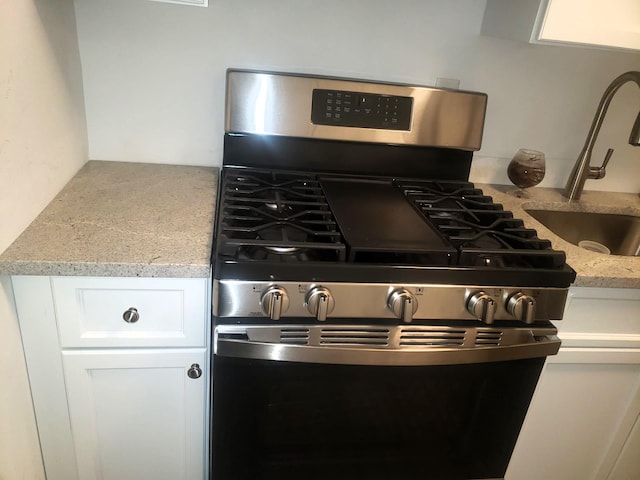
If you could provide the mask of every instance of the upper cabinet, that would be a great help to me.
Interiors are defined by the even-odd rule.
[[[640,51],[640,0],[487,0],[481,34],[525,41],[540,44],[558,44],[588,47]]]

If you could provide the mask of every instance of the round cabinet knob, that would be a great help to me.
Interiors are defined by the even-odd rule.
[[[133,307],[131,307],[125,311],[122,316],[125,322],[130,323],[136,323],[139,319],[140,317],[137,309]]]
[[[281,316],[289,307],[289,299],[286,291],[284,288],[276,286],[271,286],[265,290],[262,295],[260,301],[263,313],[268,316],[273,320],[279,320]]]
[[[202,371],[199,365],[199,364],[196,363],[191,365],[187,372],[188,377],[192,379],[198,379],[202,375]]]
[[[515,318],[528,324],[534,323],[536,310],[536,302],[534,298],[521,292],[517,292],[508,298],[506,306],[507,311]]]
[[[479,291],[469,295],[466,304],[466,308],[469,313],[479,320],[487,324],[491,324],[493,323],[496,311],[496,303],[494,299],[484,291]]]
[[[328,314],[332,312],[335,306],[335,302],[333,297],[328,289],[323,287],[313,287],[307,294],[305,298],[305,304],[309,312],[316,317],[317,320],[321,321],[325,321]]]
[[[413,315],[417,310],[418,306],[417,301],[412,293],[405,289],[397,289],[392,291],[387,300],[387,306],[397,317],[407,323],[411,322]]]

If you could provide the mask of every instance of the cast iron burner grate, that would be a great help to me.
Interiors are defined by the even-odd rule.
[[[458,251],[458,265],[463,266],[562,268],[565,263],[565,252],[552,250],[550,241],[538,238],[535,230],[525,227],[522,220],[514,219],[511,212],[504,211],[502,205],[494,203],[492,198],[485,195],[470,182],[411,181],[400,180],[395,183],[416,207]]]
[[[343,261],[345,256],[345,247],[341,240],[341,236],[318,181],[314,176],[255,170],[227,169],[223,182],[221,214],[222,218],[219,229],[218,251],[225,256],[240,260],[266,260],[284,262],[309,261]]]

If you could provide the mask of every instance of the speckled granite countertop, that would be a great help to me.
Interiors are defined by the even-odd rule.
[[[21,275],[139,276],[144,277],[209,277],[218,172],[216,168],[114,162],[90,161],[76,175],[33,222],[0,257],[0,274]]]
[[[637,194],[590,191],[584,191],[580,200],[576,202],[568,202],[559,189],[537,188],[530,189],[529,198],[521,199],[505,194],[514,186],[488,185],[476,184],[488,195],[492,196],[496,202],[503,204],[504,208],[513,212],[515,217],[523,219],[526,226],[537,230],[539,237],[549,239],[555,249],[566,251],[567,263],[578,273],[574,286],[621,288],[640,288],[640,257],[611,255],[589,251],[566,241],[556,235],[541,223],[527,213],[525,209],[557,210],[564,211],[585,211],[603,213],[613,213],[640,216],[640,198]]]

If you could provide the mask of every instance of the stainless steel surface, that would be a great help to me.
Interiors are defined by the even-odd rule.
[[[228,70],[225,132],[280,135],[321,139],[444,147],[471,151],[480,149],[485,115],[487,96],[481,93],[445,90],[418,86],[386,84],[343,79],[311,77],[275,73]],[[311,123],[312,93],[314,89],[326,89],[385,95],[413,97],[413,109],[409,131],[318,125]]]
[[[592,152],[609,105],[613,97],[620,87],[628,82],[635,82],[640,88],[640,72],[636,71],[631,71],[623,74],[612,81],[605,91],[601,99],[583,148],[575,164],[567,182],[563,194],[566,197],[571,200],[576,200],[580,198],[585,183],[587,179],[599,179],[604,177],[606,173],[605,168],[614,150],[609,149],[602,167],[590,167]],[[629,145],[640,146],[640,113],[639,113],[632,128],[629,139]]]
[[[139,319],[140,317],[137,309],[133,307],[128,308],[123,314],[123,318],[125,322],[130,323],[136,323]]]
[[[555,328],[498,328],[484,327],[460,328],[445,326],[400,326],[394,327],[351,325],[339,326],[295,325],[281,326],[221,325],[214,329],[214,349],[215,355],[277,361],[356,365],[449,365],[511,360],[546,356],[556,354],[560,345]]]
[[[235,280],[214,280],[214,291],[219,298],[214,306],[214,314],[220,318],[231,317],[260,317],[269,316],[269,309],[265,307],[265,293],[277,286],[284,292],[282,303],[282,316],[291,317],[311,317],[305,300],[308,292],[314,288],[321,287],[328,289],[335,302],[335,307],[328,317],[339,318],[375,318],[392,319],[397,317],[389,308],[387,303],[390,293],[397,289],[405,289],[416,298],[416,309],[412,319],[477,319],[467,310],[468,297],[474,293],[483,290],[496,304],[494,319],[499,320],[514,320],[506,306],[509,297],[515,293],[520,292],[536,299],[536,309],[535,320],[561,320],[568,290],[564,288],[520,288],[512,286],[443,285],[417,284],[400,285],[376,283],[358,283],[326,282],[321,284],[298,282],[258,282]]]
[[[287,291],[282,287],[275,285],[269,285],[262,293],[260,299],[260,305],[264,314],[268,316],[273,320],[279,320],[282,314],[288,310],[289,302]]]
[[[387,306],[395,316],[406,323],[410,323],[412,320],[414,315],[418,308],[418,303],[414,295],[406,289],[403,288],[399,289],[394,289],[389,295],[387,301]]]
[[[192,379],[198,379],[202,375],[202,371],[198,363],[191,365],[187,372],[188,377]]]
[[[479,320],[487,324],[491,324],[494,322],[496,310],[496,301],[484,291],[472,292],[468,297],[467,304],[467,311]]]
[[[534,323],[536,308],[536,300],[530,296],[520,292],[516,292],[509,297],[507,301],[507,309],[511,315],[515,318],[528,324]]]
[[[525,210],[534,218],[565,240],[576,245],[585,240],[594,241],[607,247],[613,255],[634,256],[640,255],[640,217],[625,215],[585,212],[572,212],[541,210]]]
[[[310,314],[316,317],[317,321],[324,321],[327,319],[327,315],[333,311],[335,304],[333,297],[328,289],[321,287],[316,287],[309,290],[305,298],[305,303]]]

